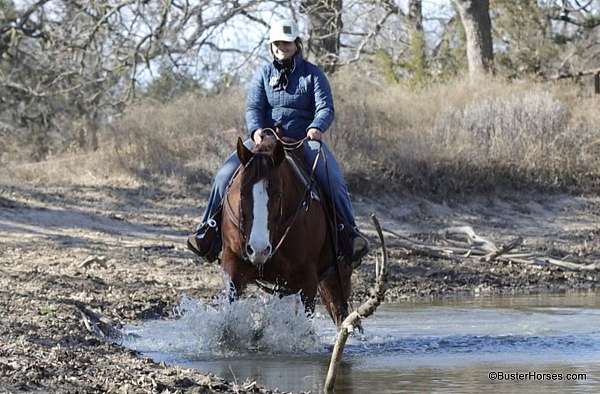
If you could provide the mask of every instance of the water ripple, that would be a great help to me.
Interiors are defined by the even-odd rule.
[[[592,336],[566,335],[555,336],[493,335],[451,335],[447,336],[436,336],[389,338],[373,342],[373,338],[364,339],[362,343],[353,343],[348,345],[345,351],[350,354],[361,354],[368,353],[373,355],[383,353],[416,354],[441,353],[493,353],[516,352],[539,352],[549,348],[554,352],[574,353],[579,351],[592,352],[600,352],[600,336],[596,335]]]

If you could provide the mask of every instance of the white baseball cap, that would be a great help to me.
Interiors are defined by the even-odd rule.
[[[292,42],[296,40],[299,36],[298,28],[296,24],[293,20],[281,20],[281,21],[272,22],[270,31],[269,44],[278,41]]]

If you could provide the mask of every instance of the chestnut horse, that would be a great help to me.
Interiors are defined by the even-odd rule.
[[[236,298],[240,296],[248,284],[260,281],[284,288],[288,294],[300,292],[307,314],[314,311],[315,297],[318,291],[325,306],[338,328],[348,313],[348,302],[352,269],[346,264],[336,262],[324,205],[312,192],[311,184],[303,183],[286,156],[284,145],[278,137],[268,135],[251,151],[238,139],[237,152],[241,165],[228,187],[223,203],[222,236],[223,244],[222,265],[231,280],[230,289]],[[296,147],[302,149],[302,142],[297,142]]]

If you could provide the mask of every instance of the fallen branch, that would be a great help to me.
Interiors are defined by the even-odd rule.
[[[464,249],[452,247],[440,247],[422,244],[391,230],[386,228],[382,228],[382,231],[393,235],[396,239],[388,243],[389,246],[406,249],[405,255],[420,255],[428,257],[441,258],[454,260],[459,259],[455,254],[465,254]]]
[[[506,244],[501,246],[501,248],[482,257],[480,261],[488,262],[494,260],[500,256],[505,254],[523,243],[523,238],[519,236],[513,240]]]
[[[349,315],[342,323],[336,339],[336,342],[331,357],[330,363],[324,388],[324,392],[332,392],[334,388],[337,373],[347,339],[350,333],[360,325],[361,320],[372,315],[383,300],[387,287],[387,252],[381,227],[374,213],[371,217],[380,239],[382,248],[382,258],[381,265],[376,264],[376,282],[375,287],[370,290],[370,298]]]
[[[428,257],[449,259],[452,260],[462,260],[458,255],[457,257],[457,252],[460,253],[460,251],[453,248],[446,248],[427,245],[404,241],[402,240],[397,240],[390,243],[390,246],[395,247],[399,247],[405,250],[404,254],[408,255],[418,255]]]
[[[78,265],[79,268],[87,268],[95,263],[103,268],[107,268],[107,260],[105,256],[97,256],[93,255],[95,256],[88,256],[83,262]]]
[[[506,257],[508,258],[502,258],[499,260],[508,262],[524,264],[525,265],[548,266],[550,265],[555,266],[571,271],[595,271],[600,270],[600,264],[596,263],[584,264],[579,264],[555,259],[546,257],[534,257],[530,259],[526,259],[514,258]]]
[[[547,266],[551,265],[572,271],[595,271],[600,270],[600,263],[594,263],[584,264],[555,259],[532,252],[508,253],[524,244],[524,239],[519,236],[498,248],[495,243],[476,234],[472,227],[466,226],[449,228],[439,233],[445,237],[440,240],[450,245],[439,246],[420,243],[386,228],[386,232],[394,236],[394,240],[388,243],[389,246],[398,247],[394,252],[407,257],[416,255],[434,258],[438,258],[462,262],[473,260],[483,262],[500,261],[528,265]]]
[[[477,235],[474,231],[472,227],[468,226],[462,226],[449,228],[444,232],[444,236],[449,237],[459,235],[464,235],[471,246],[491,253],[497,251],[498,249],[494,243],[484,238]]]
[[[572,78],[578,78],[583,76],[592,75],[600,73],[600,68],[596,68],[594,69],[589,69],[570,72],[563,72],[549,78],[549,80],[558,80]]]
[[[81,317],[81,321],[89,332],[101,338],[113,340],[121,337],[121,333],[118,329],[114,328],[112,323],[107,319],[90,309],[82,302],[71,299],[64,299],[62,303],[74,306],[79,312]]]

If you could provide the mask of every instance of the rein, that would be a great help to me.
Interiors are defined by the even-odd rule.
[[[309,140],[308,136],[301,139],[297,141],[291,142],[284,141],[277,133],[274,129],[270,128],[264,128],[263,131],[269,131],[276,139],[278,141],[281,143],[286,151],[293,151],[300,148],[304,143],[305,141]]]
[[[242,169],[246,169],[250,164],[254,158],[253,156],[244,166],[239,165],[231,178],[224,193],[224,210],[231,221],[237,227],[239,235],[240,245],[240,251],[243,259],[247,260],[246,248],[244,247],[246,239],[242,226],[241,219],[242,221],[241,202],[240,202],[238,209],[238,214],[236,214],[231,206],[228,193],[233,181],[238,174]],[[241,194],[241,187],[240,192]]]
[[[319,140],[319,149],[314,161],[312,164],[308,183],[306,184],[302,199],[300,201],[294,213],[285,228],[283,234],[270,254],[269,258],[275,255],[285,241],[294,224],[300,215],[304,207],[308,212],[311,193],[315,183],[315,179],[314,174],[320,157],[323,156],[323,148]],[[228,192],[233,180],[240,170],[248,167],[254,158],[253,156],[244,166],[239,166],[227,187],[225,193],[224,210],[231,221],[235,224],[239,231],[240,247],[241,256],[246,260],[248,259],[245,246],[245,242],[246,238],[243,230],[241,220],[242,220],[241,203],[237,216],[229,201]],[[310,138],[306,137],[298,141],[290,142],[282,140],[276,132],[270,128],[266,128],[262,131],[269,131],[283,146],[286,153],[299,149]]]

